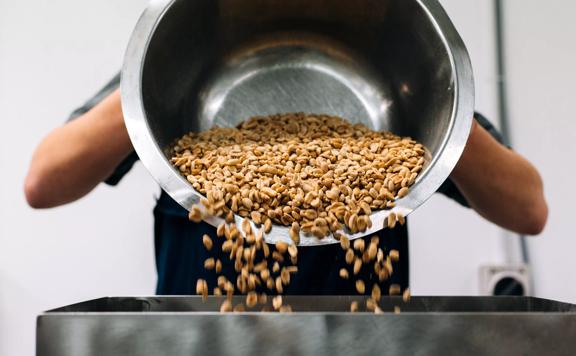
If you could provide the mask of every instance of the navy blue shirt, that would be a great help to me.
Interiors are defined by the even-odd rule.
[[[203,266],[205,259],[212,257],[219,258],[223,264],[222,274],[232,281],[237,279],[232,262],[216,248],[209,252],[204,248],[201,237],[205,234],[216,237],[216,229],[207,223],[194,223],[188,220],[188,212],[162,191],[154,210],[155,223],[154,228],[155,256],[158,276],[156,293],[160,295],[188,295],[195,294],[196,281],[200,278],[207,280],[210,290],[215,286],[217,277],[214,271],[206,271]],[[290,285],[285,288],[285,294],[306,295],[356,295],[354,279],[344,280],[339,277],[339,270],[346,265],[343,252],[339,245],[299,248],[298,273],[292,276]],[[396,250],[400,251],[400,260],[393,265],[394,272],[391,278],[380,285],[383,292],[387,292],[389,284],[398,284],[404,289],[408,287],[409,281],[408,234],[407,225],[379,231],[380,247],[385,251]],[[96,95],[71,115],[70,121],[90,110],[119,86],[121,75],[117,75]],[[134,152],[126,158],[105,182],[110,185],[117,185],[138,159],[138,155]],[[452,181],[448,179],[438,191],[453,199],[462,205],[468,207],[466,200]],[[483,116],[476,114],[476,120],[498,140],[502,142],[501,136]],[[358,277],[366,281],[375,280],[372,275],[372,263],[362,268]]]

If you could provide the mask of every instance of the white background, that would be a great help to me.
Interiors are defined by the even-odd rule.
[[[145,4],[144,0],[100,1],[45,0],[15,1],[0,0],[0,355],[34,355],[35,316],[43,310],[87,299],[109,295],[148,295],[154,292],[155,276],[152,233],[152,208],[159,189],[139,163],[117,188],[101,186],[88,197],[68,206],[48,211],[34,211],[27,207],[22,191],[22,185],[34,146],[52,128],[62,123],[70,112],[96,91],[119,69],[130,32]],[[539,168],[544,178],[551,211],[548,226],[542,236],[531,240],[530,244],[534,265],[536,295],[576,303],[576,286],[570,275],[576,269],[573,208],[571,204],[576,198],[571,184],[574,168],[576,122],[571,109],[574,103],[576,76],[576,27],[571,16],[576,10],[576,3],[568,0],[551,0],[544,3],[531,0],[506,0],[512,129],[515,147]],[[476,215],[441,196],[436,196],[411,217],[410,231],[412,288],[415,294],[473,295],[478,293],[478,270],[480,265],[505,263],[511,236]],[[477,89],[477,109],[497,123],[497,99],[492,6],[489,0],[443,0],[444,4],[468,46],[473,60]]]

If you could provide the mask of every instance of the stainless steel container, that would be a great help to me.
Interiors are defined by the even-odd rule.
[[[399,297],[384,297],[382,303],[386,314],[359,313],[353,314],[346,312],[352,300],[363,301],[361,297],[284,297],[285,302],[291,304],[296,312],[291,314],[265,313],[245,313],[221,314],[217,311],[222,299],[211,296],[206,304],[198,297],[151,297],[147,298],[103,298],[50,311],[39,316],[37,322],[37,356],[147,356],[168,355],[172,356],[209,355],[486,355],[573,355],[576,349],[576,306],[542,299],[519,297],[416,297],[406,304]],[[403,311],[399,315],[391,312],[398,304]]]
[[[302,112],[338,115],[355,122],[361,122],[376,130],[388,130],[401,135],[409,135],[425,144],[430,151],[427,165],[408,196],[398,201],[396,210],[406,216],[430,197],[450,174],[462,152],[470,130],[474,104],[474,89],[471,66],[464,44],[444,11],[436,0],[155,0],[150,3],[137,25],[126,52],[121,91],[126,124],[136,151],[143,163],[166,192],[187,210],[201,197],[170,164],[166,156],[166,149],[173,140],[189,131],[206,130],[213,125],[232,126],[252,116],[290,112]],[[372,215],[373,228],[352,238],[363,236],[378,231],[390,211],[378,211]],[[272,242],[288,237],[287,228],[275,228],[267,240]],[[333,239],[302,238],[302,245],[334,243]],[[208,222],[216,226],[222,220],[209,217]]]

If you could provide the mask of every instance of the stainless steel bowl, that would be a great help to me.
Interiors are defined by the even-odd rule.
[[[190,131],[206,130],[213,125],[232,126],[252,116],[292,112],[302,112],[337,115],[379,130],[389,130],[397,134],[411,136],[426,145],[430,153],[428,163],[408,196],[398,201],[394,211],[407,215],[428,199],[448,177],[461,155],[470,130],[474,104],[474,88],[471,65],[465,46],[445,12],[436,0],[156,0],[151,2],[138,23],[128,46],[122,76],[122,97],[126,126],[139,157],[164,190],[187,210],[202,197],[169,163],[166,149],[174,139]],[[373,228],[352,238],[363,236],[379,231],[390,211],[377,211],[372,216]],[[288,239],[288,228],[277,227],[265,238],[270,242]],[[335,243],[334,239],[319,239],[302,237],[302,246]],[[206,221],[216,227],[222,220],[211,216]]]

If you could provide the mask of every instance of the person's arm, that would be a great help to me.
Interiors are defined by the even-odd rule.
[[[475,121],[466,147],[462,156],[450,177],[466,199],[472,208],[485,218],[502,227],[521,234],[534,235],[541,233],[545,226],[548,214],[548,210],[543,191],[543,183],[537,170],[526,160],[518,154],[499,143],[483,128]]]
[[[113,173],[115,169],[133,150],[123,119],[119,90],[116,90],[92,109],[78,118],[52,131],[41,143],[37,148],[34,154],[25,183],[25,194],[29,205],[35,208],[49,208],[65,204],[76,200],[86,195],[100,183],[108,178]]]

